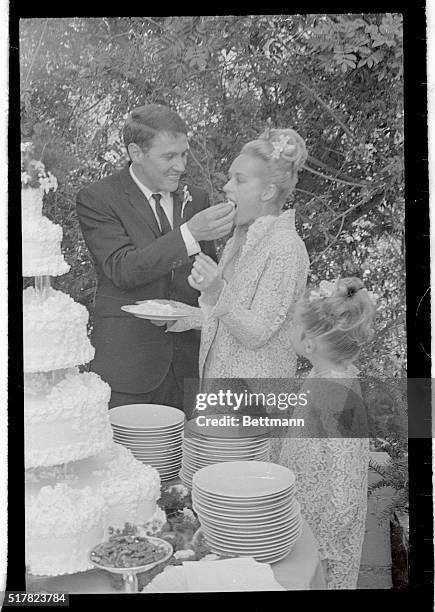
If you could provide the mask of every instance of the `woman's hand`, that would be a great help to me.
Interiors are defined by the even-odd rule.
[[[220,292],[224,284],[216,262],[208,256],[201,252],[196,257],[188,281],[191,287],[202,292]]]

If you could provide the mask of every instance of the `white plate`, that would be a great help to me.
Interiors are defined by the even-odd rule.
[[[205,538],[209,545],[220,546],[218,547],[228,552],[236,553],[240,551],[247,552],[251,552],[263,555],[272,552],[278,552],[292,545],[299,537],[299,532],[295,532],[291,537],[283,539],[272,540],[269,542],[260,542],[256,543],[254,539],[250,542],[240,542],[235,539],[231,542],[225,541],[214,537],[203,529]]]
[[[220,439],[224,438],[231,439],[248,439],[253,440],[270,435],[272,428],[264,426],[250,427],[237,427],[229,425],[227,426],[211,426],[198,425],[197,421],[197,417],[196,417],[186,422],[186,437],[197,436],[201,439],[207,438],[214,439]],[[206,415],[218,417],[223,415],[216,414],[218,415]]]
[[[265,539],[261,540],[253,538],[250,540],[241,540],[236,537],[232,539],[225,539],[218,536],[215,537],[208,533],[204,529],[205,536],[208,542],[219,546],[231,548],[236,548],[240,550],[254,550],[264,552],[266,552],[272,549],[282,549],[296,541],[297,537],[296,533],[292,536],[288,537],[284,537],[280,534],[273,539]]]
[[[277,500],[288,495],[295,495],[295,486],[294,484],[287,488],[274,494],[266,495],[265,496],[239,497],[222,496],[217,494],[214,494],[204,490],[195,483],[194,490],[194,495],[197,494],[204,496],[218,504],[233,503],[237,503],[250,505],[253,503],[258,503],[262,502],[267,503],[271,501]]]
[[[206,519],[208,518],[216,520],[226,520],[228,525],[234,522],[240,523],[247,521],[259,519],[259,521],[274,520],[279,519],[283,521],[291,520],[293,509],[282,508],[269,510],[245,511],[237,514],[233,511],[227,513],[223,512],[219,513],[210,511],[195,503],[193,504],[193,508],[201,517]]]
[[[254,537],[260,537],[272,535],[280,533],[283,533],[283,529],[289,530],[289,527],[281,525],[271,527],[267,526],[259,526],[261,527],[252,526],[248,529],[244,528],[238,528],[237,533],[237,538]],[[212,533],[226,537],[233,535],[234,538],[234,531],[230,529],[227,529],[223,526],[212,525],[214,526],[206,526],[207,529]]]
[[[233,518],[226,520],[219,518],[211,517],[201,512],[195,510],[201,523],[226,527],[230,527],[234,529],[245,526],[247,531],[251,526],[258,527],[261,525],[269,526],[288,525],[293,524],[293,520],[297,522],[302,519],[298,517],[288,517],[282,516],[275,519],[267,518],[263,519],[258,517],[248,518],[241,520]]]
[[[204,501],[211,506],[226,507],[245,507],[266,506],[286,499],[291,500],[295,493],[294,486],[280,493],[272,496],[266,496],[259,498],[240,498],[236,499],[232,498],[226,498],[219,496],[210,494],[202,490],[195,486],[192,495],[193,501],[197,498]]]
[[[186,453],[194,457],[203,458],[207,458],[217,456],[241,456],[264,455],[268,454],[268,448],[263,447],[243,449],[239,448],[227,449],[216,449],[212,448],[200,450],[192,448],[185,444],[184,443],[184,448]]]
[[[204,446],[211,444],[218,446],[225,445],[246,445],[270,442],[270,437],[265,435],[253,436],[241,436],[233,434],[233,435],[209,436],[205,434],[199,435],[193,431],[189,425],[190,421],[186,421],[185,426],[185,433],[186,439],[192,441],[192,443],[198,444]]]
[[[237,461],[221,463],[205,467],[195,473],[193,483],[205,491],[227,497],[241,498],[246,497],[262,497],[277,493],[289,488],[295,481],[294,473],[289,469],[274,463],[254,461]]]
[[[181,465],[181,458],[173,458],[166,460],[159,460],[154,458],[150,458],[145,456],[136,456],[136,459],[142,462],[148,463],[154,467],[158,468],[176,468],[180,469]]]
[[[183,455],[187,464],[188,462],[193,466],[207,467],[211,465],[222,463],[235,462],[250,462],[254,461],[261,462],[269,455],[266,453],[260,453],[253,455],[227,455],[229,456],[211,454],[211,452],[209,457],[199,457],[188,452],[184,451]]]
[[[125,437],[137,437],[146,439],[159,438],[162,436],[167,437],[176,435],[184,438],[183,424],[181,423],[164,428],[141,429],[137,428],[121,428],[112,424],[113,433]]]
[[[203,507],[215,512],[228,514],[229,513],[237,515],[243,512],[249,511],[251,512],[255,511],[259,512],[264,511],[268,511],[273,509],[277,509],[285,507],[289,509],[296,507],[296,499],[292,496],[267,503],[256,503],[239,505],[229,504],[222,505],[213,503],[208,500],[201,497],[195,492],[192,498],[194,503],[198,503]]]
[[[182,438],[180,435],[176,435],[169,437],[157,437],[152,439],[150,438],[143,438],[125,437],[114,434],[113,438],[121,442],[130,444],[135,445],[143,445],[147,444],[151,446],[178,444],[182,445]]]
[[[168,450],[177,449],[182,449],[182,440],[174,440],[168,441],[164,440],[159,442],[152,442],[152,443],[148,441],[144,442],[133,442],[117,439],[118,443],[131,448],[134,449],[146,448],[152,451],[162,449]]]
[[[146,431],[172,427],[184,422],[185,415],[183,411],[171,406],[151,404],[131,404],[112,408],[109,412],[110,420],[113,425],[136,430],[139,429],[145,429]]]
[[[166,470],[160,469],[162,470],[158,470],[161,477],[170,478],[176,478],[178,474],[178,470],[176,468],[175,470],[165,469]]]
[[[211,522],[201,517],[201,524],[204,530],[211,534],[222,535],[222,537],[229,538],[234,540],[239,537],[244,538],[251,538],[255,540],[258,538],[262,539],[269,536],[273,537],[277,534],[292,536],[300,529],[302,522],[301,518],[288,522],[281,522],[274,524],[270,523],[266,523],[262,525],[253,524],[249,526],[245,525],[237,525],[237,530],[231,525],[219,524]]]
[[[200,468],[219,463],[239,461],[243,461],[247,462],[252,461],[261,461],[265,459],[265,456],[260,454],[255,456],[235,456],[231,457],[213,456],[208,460],[201,458],[196,458],[189,456],[184,455],[186,462],[188,462],[193,466]]]
[[[237,545],[233,546],[227,546],[209,540],[206,535],[206,539],[212,552],[224,554],[240,555],[241,553],[252,556],[255,558],[259,555],[276,554],[284,554],[285,551],[288,551],[293,542],[283,544],[269,547],[268,546],[246,547]]]
[[[220,448],[212,446],[200,448],[192,446],[186,442],[186,437],[183,440],[183,446],[186,453],[200,457],[207,457],[211,455],[246,454],[267,454],[269,451],[269,445],[259,445],[247,447],[236,446],[230,447],[220,447]]]
[[[183,441],[182,432],[176,432],[168,434],[161,433],[160,435],[146,436],[138,436],[121,434],[117,432],[113,432],[113,437],[117,439],[136,444],[143,443],[148,443],[153,445],[161,443],[175,443]]]
[[[183,303],[170,300],[162,300],[156,299],[154,300],[145,300],[133,305],[127,305],[121,306],[122,310],[140,318],[159,321],[174,320],[187,317],[192,316],[192,310]],[[162,304],[164,306],[169,306],[172,308],[167,313],[161,311]]]
[[[167,448],[163,447],[160,449],[152,449],[144,445],[145,446],[129,448],[134,455],[136,454],[140,454],[144,456],[151,456],[157,459],[161,459],[170,458],[177,456],[182,457],[182,452],[180,447],[176,447],[172,449]]]
[[[239,533],[237,532],[249,533],[251,528],[255,528],[257,530],[251,532],[252,533],[258,534],[258,529],[261,527],[273,529],[280,527],[294,531],[298,529],[301,523],[301,520],[297,518],[289,522],[281,517],[275,521],[268,519],[263,520],[256,518],[251,522],[247,521],[242,522],[232,521],[225,522],[207,518],[200,514],[198,514],[198,518],[201,525],[205,528],[212,531],[216,528],[229,529],[230,533]]]

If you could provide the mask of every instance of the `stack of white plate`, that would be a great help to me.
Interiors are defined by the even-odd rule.
[[[264,461],[268,459],[270,446],[269,429],[262,427],[253,428],[249,430],[242,430],[229,426],[225,427],[205,428],[198,425],[195,418],[186,423],[183,445],[183,453],[182,468],[179,475],[182,482],[187,488],[192,488],[192,479],[194,474],[203,467],[217,463],[236,461]]]
[[[114,441],[127,447],[137,460],[154,467],[158,470],[162,481],[170,480],[177,477],[181,466],[182,454],[182,446],[184,422],[184,413],[180,410],[170,406],[151,404],[133,404],[115,407],[109,411],[113,432]]]
[[[302,523],[299,504],[294,497],[294,488],[295,478],[293,472],[287,468],[273,463],[236,461],[207,466],[196,472],[193,478],[192,501],[211,551],[217,554],[233,556],[253,556],[257,561],[270,563],[278,561],[288,555],[301,533]]]

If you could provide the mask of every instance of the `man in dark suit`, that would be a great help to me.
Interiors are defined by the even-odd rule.
[[[232,205],[227,203],[209,207],[207,192],[192,186],[181,188],[180,178],[186,167],[188,151],[187,127],[177,113],[161,105],[150,104],[133,110],[126,121],[123,132],[124,142],[130,158],[130,164],[121,171],[89,185],[77,194],[77,210],[84,238],[96,265],[98,285],[96,297],[92,340],[96,353],[90,368],[113,388],[109,407],[135,403],[157,403],[183,407],[183,378],[198,376],[199,331],[195,330],[174,334],[165,332],[166,328],[122,311],[120,306],[148,299],[173,299],[197,307],[198,292],[187,283],[195,255],[202,252],[216,259],[213,240],[228,234],[232,227],[234,212]]]

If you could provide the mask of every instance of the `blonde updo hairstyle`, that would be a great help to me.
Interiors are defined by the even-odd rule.
[[[296,311],[304,328],[305,337],[314,338],[321,338],[329,359],[335,363],[340,364],[354,360],[358,355],[362,345],[371,338],[376,307],[360,279],[355,278],[338,279],[335,292],[329,297],[317,297],[313,298],[311,292],[306,293],[297,305]]]
[[[270,176],[270,183],[275,185],[277,189],[277,193],[275,201],[281,208],[285,203],[287,196],[293,191],[298,180],[298,173],[306,161],[308,156],[305,143],[302,137],[294,129],[275,129],[267,128],[258,138],[245,144],[240,153],[253,156],[262,160],[267,166]]]

